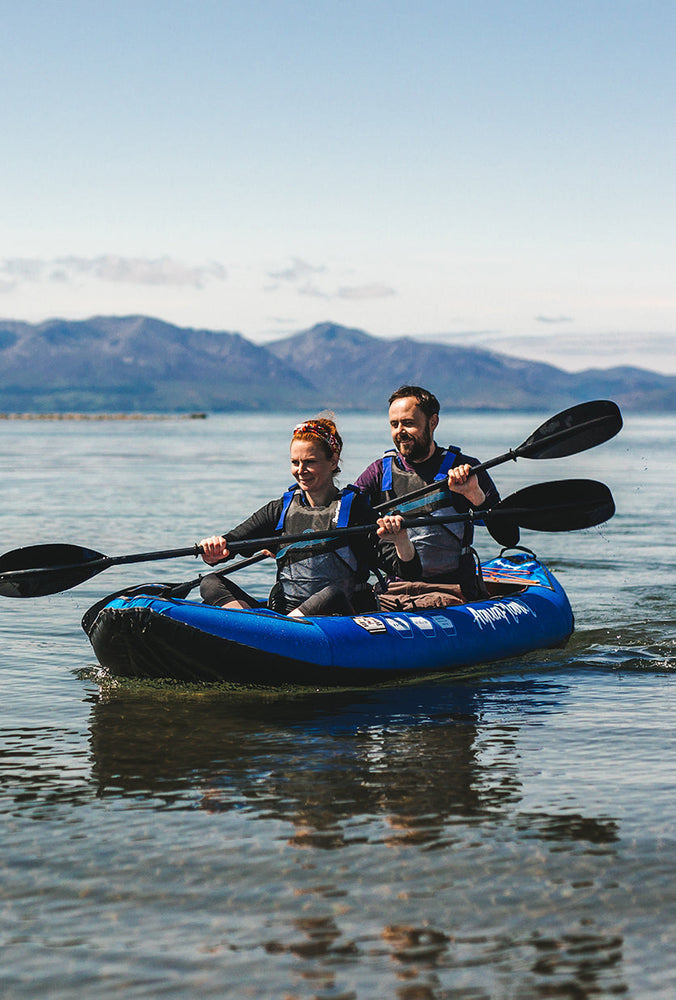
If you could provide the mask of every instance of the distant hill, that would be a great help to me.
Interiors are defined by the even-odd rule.
[[[676,411],[676,378],[630,367],[569,373],[547,364],[519,359],[476,348],[423,343],[410,338],[384,339],[328,322],[261,347],[248,341],[239,334],[177,327],[149,317],[97,317],[84,321],[54,320],[35,325],[14,321],[0,321],[0,412],[153,412],[315,410],[328,406],[342,413],[349,410],[382,411],[390,392],[403,383],[421,384],[436,393],[444,409],[540,410],[559,409],[590,398],[612,398],[626,411]]]
[[[431,388],[444,408],[503,409],[540,407],[556,383],[558,394],[566,394],[563,372],[545,364],[518,360],[476,348],[427,344],[408,338],[392,340],[376,339],[362,332],[324,323],[289,338],[268,344],[269,348],[280,360],[297,365],[316,386],[324,386],[325,404],[346,409],[380,409],[394,388],[402,384],[416,384]]]
[[[315,392],[310,382],[263,347],[256,346],[238,334],[180,328],[146,317],[100,317],[78,322],[55,320],[36,325],[0,321],[0,409],[7,412],[119,411],[261,410],[294,408],[297,397],[312,399]]]

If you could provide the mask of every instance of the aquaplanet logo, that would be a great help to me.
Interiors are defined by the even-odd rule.
[[[535,612],[526,605],[516,599],[495,604],[489,607],[481,608],[467,607],[480,629],[489,626],[494,629],[496,625],[505,623],[512,624],[519,622],[523,616],[535,616]]]

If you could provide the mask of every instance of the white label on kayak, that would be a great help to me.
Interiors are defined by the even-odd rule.
[[[534,611],[526,605],[517,600],[512,599],[484,607],[472,607],[468,605],[467,609],[472,615],[476,624],[482,629],[487,625],[494,629],[497,624],[514,624],[519,622],[523,616],[536,616]]]
[[[355,623],[367,631],[372,634],[379,633],[386,633],[387,631],[385,624],[380,620],[374,617],[368,616],[355,616],[353,619]]]
[[[412,615],[410,620],[426,637],[434,637],[435,631],[434,626],[430,620],[421,616],[416,615]]]
[[[432,615],[432,621],[439,626],[440,626],[446,635],[457,635],[455,625],[448,617],[441,615]]]
[[[410,623],[405,618],[391,617],[387,616],[384,620],[403,638],[412,638],[413,634]]]

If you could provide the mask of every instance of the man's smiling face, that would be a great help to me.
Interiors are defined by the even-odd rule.
[[[389,409],[389,420],[392,439],[400,454],[408,461],[414,463],[423,461],[430,457],[434,450],[433,434],[438,424],[438,416],[434,414],[428,418],[421,409],[415,397],[406,397],[393,400]]]

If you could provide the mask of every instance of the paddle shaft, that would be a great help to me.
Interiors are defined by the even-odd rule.
[[[268,558],[268,551],[261,551],[247,558],[242,559],[233,565],[229,566],[227,570],[221,571],[221,575],[230,577],[229,576],[238,571]],[[199,576],[190,581],[180,584],[175,585],[170,592],[173,597],[176,591],[181,592],[180,596],[186,596],[191,590],[199,585],[203,578],[201,574]]]
[[[565,531],[591,527],[609,519],[615,511],[611,493],[604,484],[588,480],[567,480],[562,482],[544,483],[522,489],[488,511],[402,519],[403,525],[408,528],[456,522],[486,520],[491,524],[497,518],[498,524],[524,527],[542,531]],[[77,546],[54,544],[19,549],[0,557],[0,584],[0,595],[8,597],[33,597],[44,596],[74,587],[111,566],[200,554],[200,545],[111,557]],[[378,525],[371,523],[292,535],[277,535],[232,542],[229,547],[230,553],[257,552],[271,547],[277,549],[299,542],[307,543],[316,540],[376,532]],[[229,572],[261,559],[262,554],[251,559],[238,562]],[[512,546],[515,542],[496,538],[502,545]],[[54,561],[49,563],[50,552]]]
[[[510,506],[510,500],[518,498],[527,501],[527,487],[490,510],[435,516],[431,515],[414,518],[402,518],[402,526],[407,529],[425,526],[436,526],[440,524],[467,522],[475,523],[498,518],[526,527],[534,515],[542,515],[551,512],[555,518],[568,512],[570,516],[568,527],[565,520],[555,528],[543,528],[539,530],[569,530],[570,523],[577,523],[581,511],[594,508],[602,515],[604,508],[597,500],[595,506],[582,500],[568,499],[563,502],[547,503],[533,507],[524,502],[522,506]],[[307,532],[293,535],[281,535],[238,541],[228,544],[230,553],[239,553],[256,548],[281,545],[285,547],[295,543],[376,532],[377,525],[369,524]],[[612,516],[613,509],[608,506],[607,517]],[[589,481],[590,486],[598,485]],[[539,484],[544,487],[549,484]],[[560,484],[551,484],[555,487]]]
[[[32,567],[8,571],[0,574],[0,579],[12,579],[43,571],[53,574],[75,569],[81,566],[87,568],[91,577],[113,566],[143,562],[149,562],[187,556],[199,556],[203,549],[196,543],[191,547],[153,551],[115,557],[104,556],[78,564],[73,563],[43,567]],[[255,552],[262,548],[277,546],[282,542],[286,545],[301,541],[319,540],[347,535],[365,534],[377,531],[377,524],[365,524],[290,535],[280,535],[236,541],[228,546],[230,553]],[[438,518],[428,517],[404,521],[406,527],[473,519],[473,513],[450,515]],[[252,561],[259,560],[252,557]]]
[[[284,547],[299,542],[317,540],[362,534],[375,533],[378,525],[372,524],[359,525],[288,535],[280,535],[263,538],[238,541],[228,544],[229,551],[237,553],[260,547],[277,546],[281,543]],[[408,528],[443,523],[459,522],[473,520],[474,516],[473,511],[465,514],[457,514],[434,517],[430,516],[412,519],[402,519],[403,527]]]
[[[610,419],[608,413],[601,416],[590,418],[571,427],[565,427],[557,431],[549,432],[542,439],[534,441],[528,439],[515,449],[511,449],[503,454],[472,467],[472,474],[477,475],[481,472],[521,457],[540,458],[549,456],[540,454],[544,451],[550,451],[556,444],[601,428],[608,426]],[[444,480],[437,480],[416,490],[380,504],[374,508],[377,513],[383,513],[396,508],[400,504],[425,496],[439,489]],[[586,444],[578,450],[584,450],[592,445]],[[619,419],[621,427],[621,418],[616,417],[613,426]],[[557,418],[551,418],[550,423]]]
[[[401,496],[382,503],[374,507],[375,513],[385,513],[394,509],[403,503],[425,496],[439,489],[447,484],[446,480],[442,478]],[[517,449],[472,467],[472,474],[476,475],[480,472],[511,460],[516,461],[519,456]]]
[[[98,573],[112,566],[177,558],[184,556],[200,556],[202,549],[195,543],[192,547],[188,547],[139,553],[115,557],[103,556],[99,559],[89,561],[85,564]],[[50,572],[56,572],[72,568],[73,564],[49,567]],[[12,571],[13,576],[22,572],[35,572],[34,569]]]
[[[175,549],[154,551],[116,557],[103,556],[98,559],[89,560],[81,564],[72,563],[45,567],[32,567],[8,571],[0,574],[0,579],[18,577],[43,571],[51,573],[66,572],[75,568],[82,566],[92,571],[90,575],[96,575],[112,566],[177,558],[188,555],[198,557],[202,551],[200,546],[196,544],[191,547]],[[256,554],[240,561],[228,569],[229,574],[254,564],[266,558],[268,554],[261,552],[256,552]],[[255,545],[256,549],[260,548],[261,543],[256,541]]]

